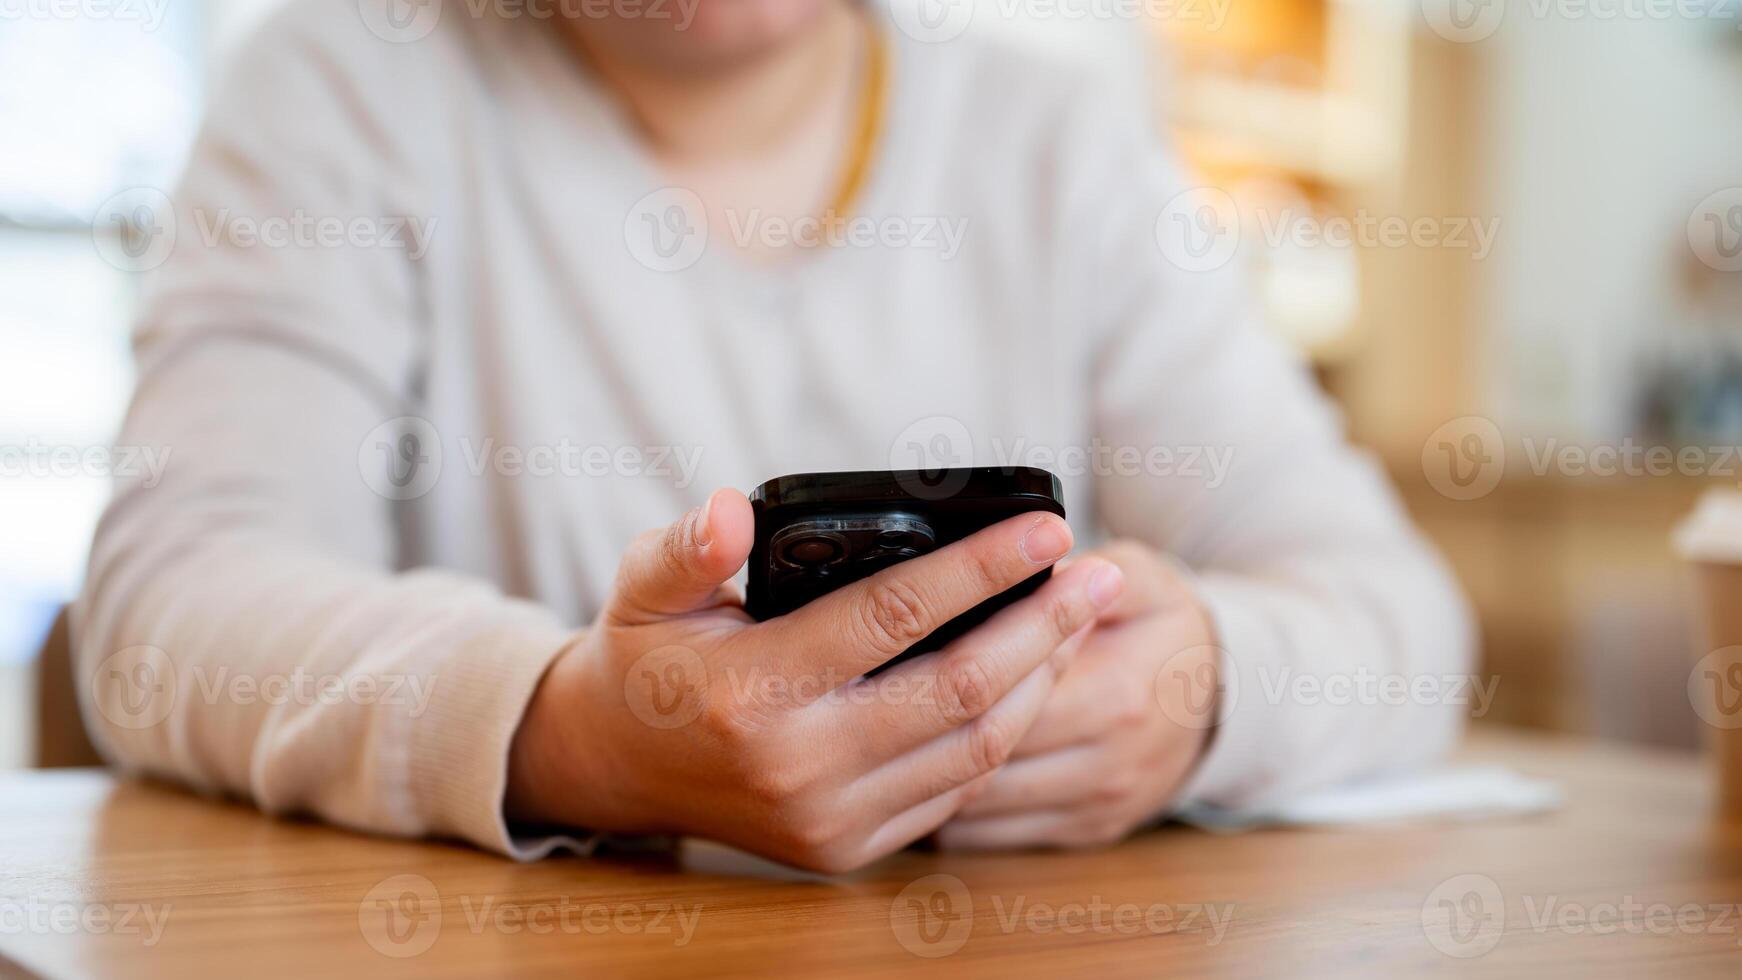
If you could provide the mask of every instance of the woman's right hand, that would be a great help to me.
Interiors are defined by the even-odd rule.
[[[856,868],[925,836],[953,816],[980,780],[1006,760],[1045,702],[1056,674],[1055,655],[1070,648],[1123,588],[1119,569],[1103,559],[1082,560],[946,647],[869,678],[862,677],[956,616],[1056,562],[1073,543],[1065,521],[1048,513],[1018,516],[822,597],[788,615],[757,623],[748,618],[729,583],[750,553],[754,516],[743,494],[722,489],[676,524],[639,537],[623,560],[612,595],[598,621],[557,658],[533,697],[510,752],[509,818],[629,834],[687,834],[715,839],[794,865],[832,873]]]

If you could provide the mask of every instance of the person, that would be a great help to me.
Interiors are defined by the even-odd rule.
[[[1457,704],[1370,698],[1334,705],[1291,695],[1290,678],[1414,677],[1469,670],[1471,629],[1458,591],[1298,362],[1264,333],[1234,264],[1175,262],[1157,246],[1157,217],[1194,185],[1163,144],[1141,87],[1120,74],[980,37],[928,37],[878,7],[837,0],[710,0],[663,19],[639,4],[532,17],[451,3],[408,18],[388,0],[299,0],[274,16],[224,76],[173,201],[173,247],[152,274],[135,333],[140,379],[120,441],[169,453],[160,481],[122,483],[100,524],[74,622],[87,719],[106,756],[124,768],[370,832],[456,838],[525,860],[622,836],[695,835],[824,872],[855,868],[928,836],[947,849],[1105,845],[1191,805],[1239,808],[1429,760],[1453,742],[1462,722]],[[750,622],[737,598],[754,522],[743,490],[782,473],[962,464],[1047,466],[1063,478],[1069,518],[1017,517],[764,623]],[[861,676],[962,610],[1054,564],[1049,583],[944,649],[871,677]]]

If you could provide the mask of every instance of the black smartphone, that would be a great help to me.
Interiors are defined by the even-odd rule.
[[[903,561],[923,555],[1012,516],[1039,510],[1065,516],[1061,484],[1050,471],[1029,467],[980,467],[927,470],[838,472],[784,476],[762,484],[750,496],[755,516],[755,538],[748,565],[747,611],[758,621],[786,614],[827,593]],[[941,647],[986,620],[999,609],[1036,590],[1051,574],[1050,567],[950,621],[877,670]]]

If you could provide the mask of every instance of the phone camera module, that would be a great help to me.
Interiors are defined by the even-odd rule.
[[[845,555],[846,551],[845,543],[838,535],[825,533],[812,533],[794,537],[782,543],[779,556],[787,564],[805,568],[818,568],[833,563]]]
[[[889,549],[910,549],[915,539],[915,533],[906,529],[893,528],[880,531],[876,537],[876,543],[881,547]]]

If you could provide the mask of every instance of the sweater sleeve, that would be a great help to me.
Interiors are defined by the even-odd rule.
[[[1175,221],[1200,219],[1189,178],[1156,139],[1141,106],[1104,102],[1083,112],[1081,144],[1097,148],[1066,208],[1091,243],[1076,254],[1095,256],[1093,284],[1081,307],[1095,311],[1095,429],[1100,440],[1165,458],[1167,466],[1097,481],[1096,506],[1108,531],[1171,551],[1191,567],[1216,629],[1223,676],[1218,729],[1181,802],[1246,808],[1338,781],[1414,766],[1442,754],[1455,741],[1467,714],[1474,632],[1464,599],[1440,560],[1412,527],[1378,465],[1346,442],[1339,419],[1302,364],[1269,335],[1257,316],[1230,239],[1187,241]]]
[[[416,462],[440,447],[418,410],[421,258],[441,228],[407,163],[414,155],[379,103],[410,83],[412,51],[363,36],[363,24],[327,3],[298,3],[277,16],[225,79],[160,232],[175,236],[166,261],[151,274],[134,338],[140,379],[119,441],[163,453],[162,473],[119,482],[94,539],[86,586],[74,609],[76,662],[87,725],[109,760],[124,768],[249,798],[268,812],[308,812],[342,825],[385,834],[451,836],[521,857],[540,853],[556,842],[515,841],[503,817],[508,748],[531,692],[573,632],[546,608],[504,596],[487,583],[449,572],[404,569],[395,512],[417,489]]]

